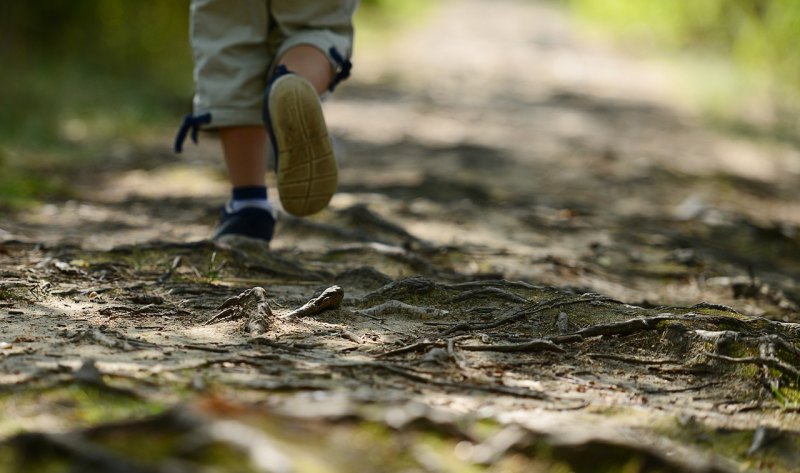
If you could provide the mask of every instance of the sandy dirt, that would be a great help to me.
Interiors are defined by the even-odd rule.
[[[342,159],[340,190],[327,211],[306,220],[282,215],[271,248],[246,240],[208,242],[227,191],[217,141],[211,135],[180,157],[170,154],[168,137],[114,147],[105,165],[75,176],[80,198],[0,219],[0,438],[0,459],[14,457],[34,468],[46,461],[66,461],[79,471],[617,471],[796,471],[800,466],[800,284],[800,151],[796,144],[761,135],[734,135],[706,126],[676,85],[669,64],[631,56],[576,31],[563,12],[540,2],[463,0],[445,3],[392,44],[357,51],[355,75],[324,107]],[[305,304],[335,285],[317,304]]]

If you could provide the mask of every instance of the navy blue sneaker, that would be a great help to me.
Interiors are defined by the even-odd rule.
[[[296,216],[307,216],[318,212],[325,208],[336,191],[338,179],[338,172],[332,144],[324,118],[319,97],[310,82],[280,66],[265,93],[264,120],[270,134],[276,159],[277,188],[284,211]]]
[[[219,224],[212,238],[216,240],[229,235],[242,236],[262,240],[269,242],[273,236],[275,224],[275,219],[271,211],[265,209],[253,207],[246,207],[234,212],[229,212],[226,207],[223,209]]]

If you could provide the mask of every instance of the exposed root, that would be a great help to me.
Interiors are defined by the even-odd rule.
[[[506,387],[508,386],[468,383],[460,383],[440,380],[420,375],[398,365],[386,363],[373,362],[357,364],[366,368],[382,369],[414,381],[462,391],[479,391],[505,395],[543,400],[550,399],[550,396],[542,392],[524,388]]]
[[[377,355],[377,357],[382,358],[390,357],[413,352],[422,351],[438,344],[434,343],[436,342],[424,341],[409,345],[387,352],[382,353]]]
[[[792,380],[800,379],[800,370],[776,358],[770,358],[761,356],[755,357],[743,357],[737,358],[706,352],[701,353],[711,358],[731,363],[744,364],[753,364],[765,366],[777,370],[790,376]]]
[[[247,322],[245,328],[251,337],[257,337],[265,333],[271,322],[272,314],[266,294],[266,291],[260,287],[254,287],[243,292],[237,296],[228,299],[218,307],[222,310],[203,324],[207,325],[225,320],[233,320],[247,317]]]
[[[318,296],[312,299],[302,306],[285,315],[286,318],[297,318],[315,315],[329,309],[334,309],[340,307],[344,297],[344,290],[339,286],[334,285],[326,289]]]
[[[566,353],[566,351],[551,341],[542,339],[528,341],[524,343],[508,344],[484,345],[460,345],[458,348],[465,351],[481,351],[504,352],[534,352],[549,351],[559,353]]]
[[[556,326],[558,330],[559,335],[565,335],[569,333],[569,323],[568,314],[562,311],[558,316],[556,322]]]
[[[608,359],[632,364],[649,365],[677,364],[681,364],[681,361],[673,359],[650,359],[606,353],[586,353],[586,356],[593,358]]]
[[[368,294],[362,298],[360,302],[367,303],[374,300],[399,299],[412,295],[424,295],[429,293],[435,289],[437,285],[431,280],[427,278],[416,276],[392,282],[379,289]]]
[[[444,301],[446,303],[452,303],[459,302],[475,298],[487,297],[506,300],[519,303],[528,303],[529,301],[523,297],[496,287],[484,287],[467,291],[452,297]]]
[[[130,351],[146,348],[155,348],[159,345],[129,338],[115,332],[104,330],[100,328],[91,328],[72,333],[64,332],[67,337],[73,342],[87,341],[105,346],[109,348]]]
[[[402,313],[417,316],[425,316],[442,317],[448,315],[450,311],[429,307],[413,306],[397,300],[391,300],[379,305],[366,309],[354,311],[361,315],[374,316],[388,314],[393,314]]]
[[[454,333],[462,331],[486,330],[500,327],[517,322],[525,318],[544,311],[579,304],[602,301],[609,302],[614,300],[599,297],[595,295],[591,294],[577,299],[568,299],[563,297],[552,300],[542,301],[530,304],[520,308],[512,309],[509,314],[492,322],[469,324],[471,323],[458,324],[446,330],[438,336],[445,337]]]

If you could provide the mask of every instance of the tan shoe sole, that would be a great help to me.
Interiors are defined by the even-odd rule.
[[[333,150],[319,99],[313,87],[307,80],[295,75],[286,75],[277,79],[272,86],[269,97],[269,111],[273,136],[278,148],[277,184],[281,202],[286,212],[298,216],[307,216],[320,211],[325,208],[336,191],[338,180],[338,172]]]

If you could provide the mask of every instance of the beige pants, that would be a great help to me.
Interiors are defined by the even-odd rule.
[[[191,0],[191,39],[195,63],[194,76],[196,87],[193,104],[195,115],[211,113],[211,122],[206,128],[262,124],[261,113],[264,89],[277,60],[289,49],[298,45],[309,45],[317,48],[329,56],[336,71],[341,66],[329,55],[332,47],[345,59],[351,57],[353,36],[352,17],[359,0]]]

